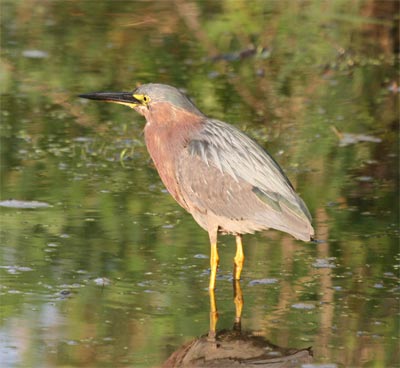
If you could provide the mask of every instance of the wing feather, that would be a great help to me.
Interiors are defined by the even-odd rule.
[[[304,215],[310,220],[310,215],[307,208],[302,200],[295,192],[290,182],[282,170],[273,158],[261,147],[253,140],[233,126],[217,120],[211,120],[205,124],[203,129],[197,134],[196,140],[200,145],[204,145],[204,152],[201,158],[216,165],[220,171],[229,173],[235,180],[241,178],[256,187],[272,200],[277,201],[285,201],[287,206],[300,215]]]
[[[304,234],[299,238],[306,237],[306,231],[312,236],[311,217],[306,206],[300,197],[295,192],[290,182],[282,170],[272,157],[261,147],[257,143],[233,126],[217,120],[207,120],[202,130],[198,131],[189,143],[178,164],[178,176],[189,200],[204,211],[212,211],[218,215],[237,220],[245,217],[257,223],[256,227],[271,227],[280,229],[293,234],[296,230],[290,231],[289,223]]]

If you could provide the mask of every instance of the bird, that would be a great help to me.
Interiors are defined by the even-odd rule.
[[[120,104],[130,107],[145,118],[144,137],[147,148],[162,181],[168,191],[181,207],[191,214],[196,222],[208,233],[211,246],[210,255],[210,271],[209,290],[214,290],[219,259],[217,244],[218,234],[230,234],[236,237],[236,249],[233,268],[233,280],[240,280],[244,262],[242,235],[270,229],[280,230],[302,241],[312,241],[314,237],[311,215],[305,203],[297,193],[285,173],[271,155],[250,137],[234,126],[222,121],[208,117],[180,90],[170,85],[155,83],[142,84],[130,92],[95,92],[78,95],[82,98]]]

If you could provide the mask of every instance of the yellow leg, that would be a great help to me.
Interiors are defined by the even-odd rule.
[[[210,262],[211,272],[209,286],[209,290],[214,290],[215,288],[216,276],[219,260],[216,241],[215,243],[211,243],[211,253]]]
[[[215,342],[216,334],[216,327],[218,319],[218,315],[214,289],[210,289],[209,291],[210,299],[210,325],[208,337],[209,341],[211,341]]]
[[[239,235],[236,235],[236,244],[237,248],[236,250],[236,254],[234,258],[234,273],[233,271],[234,280],[240,280],[240,277],[244,262],[244,255],[242,243],[242,237],[239,233]]]
[[[216,276],[219,260],[218,252],[217,247],[217,241],[218,227],[209,229],[209,234],[211,246],[211,251],[210,262],[211,270],[209,287],[210,303],[210,326],[209,333],[208,337],[211,342],[216,343],[216,326],[218,318],[218,314],[217,309],[215,298],[215,291]]]
[[[244,302],[241,288],[239,280],[233,280],[234,300],[236,313],[235,314],[235,329],[240,330],[241,326],[241,318],[243,306]]]

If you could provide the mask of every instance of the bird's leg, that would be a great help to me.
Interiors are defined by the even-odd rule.
[[[243,235],[240,234],[236,235],[236,245],[237,249],[236,250],[236,254],[234,258],[234,267],[233,276],[234,280],[240,280],[240,277],[244,262],[244,255],[242,243],[242,236]]]
[[[210,263],[211,270],[209,286],[210,304],[210,326],[208,338],[210,342],[211,341],[215,343],[216,333],[216,326],[218,318],[218,314],[217,309],[215,298],[215,288],[216,276],[219,260],[218,252],[217,247],[217,241],[218,227],[209,229],[209,234],[211,246],[211,250]]]
[[[218,229],[217,227],[214,231],[210,230],[209,233],[211,245],[211,251],[210,262],[211,272],[209,286],[209,290],[214,290],[215,288],[216,275],[219,261],[219,259],[217,247],[217,233]]]
[[[210,299],[210,326],[209,330],[208,339],[211,343],[216,341],[216,327],[218,319],[218,315],[214,289],[210,289],[209,291]]]
[[[236,309],[235,318],[234,329],[240,331],[241,329],[241,318],[243,306],[244,302],[241,288],[239,280],[233,280],[234,301],[235,305],[235,311]]]

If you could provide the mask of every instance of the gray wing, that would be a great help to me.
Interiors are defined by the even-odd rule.
[[[232,126],[216,120],[206,122],[202,130],[197,133],[189,143],[178,164],[178,178],[187,200],[196,205],[199,210],[211,211],[217,215],[240,221],[249,221],[254,223],[254,229],[272,227],[288,232],[299,238],[309,238],[313,233],[310,221],[310,215],[303,201],[295,192],[291,184],[277,163],[255,142],[247,136]]]
[[[240,178],[252,185],[256,194],[262,198],[273,208],[278,209],[280,203],[284,203],[300,216],[305,216],[311,221],[311,217],[307,208],[302,200],[295,192],[290,182],[280,167],[270,155],[252,139],[234,127],[221,121],[213,120],[205,125],[203,130],[199,132],[197,136],[193,138],[189,145],[189,150],[192,155],[199,155],[207,165],[215,165],[221,173],[229,173],[236,181]]]

